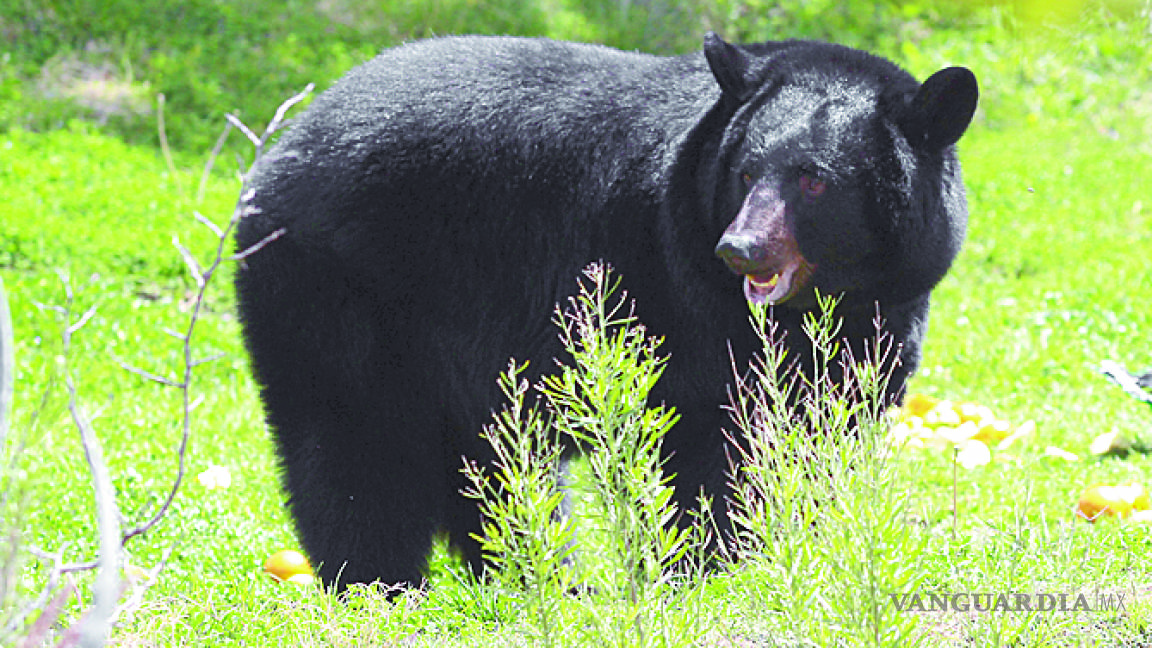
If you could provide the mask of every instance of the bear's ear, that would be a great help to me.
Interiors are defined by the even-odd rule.
[[[925,81],[910,102],[902,128],[912,144],[938,150],[956,143],[967,129],[977,106],[978,96],[977,80],[971,71],[962,67],[951,67],[936,72]]]
[[[704,53],[709,66],[723,93],[741,103],[751,97],[756,88],[748,81],[749,61],[747,54],[740,48],[725,41],[713,32],[708,32],[704,39]]]

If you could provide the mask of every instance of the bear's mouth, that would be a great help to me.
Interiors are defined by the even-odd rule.
[[[802,257],[797,257],[781,270],[770,274],[748,274],[744,276],[744,292],[747,300],[756,304],[777,305],[790,299],[798,293],[807,284],[812,272],[812,267],[804,261]]]
[[[744,277],[743,288],[746,299],[752,303],[774,305],[783,303],[794,297],[811,282],[815,266],[805,259],[789,220],[789,207],[772,181],[761,179],[750,189],[739,212],[720,238],[714,252],[734,272]]]

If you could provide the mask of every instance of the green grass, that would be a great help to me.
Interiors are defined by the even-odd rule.
[[[968,242],[954,269],[937,291],[923,367],[912,390],[985,404],[1014,423],[1035,420],[1036,436],[987,466],[955,473],[946,453],[914,453],[900,463],[911,502],[906,518],[911,563],[928,590],[993,592],[1149,589],[1150,528],[1078,521],[1069,512],[1085,485],[1135,480],[1152,486],[1149,458],[1090,460],[1086,446],[1095,435],[1110,431],[1152,436],[1152,413],[1109,383],[1095,368],[1108,358],[1134,369],[1152,367],[1152,197],[1147,188],[1152,159],[1152,40],[1147,13],[1086,13],[1079,25],[1048,29],[1008,19],[1002,10],[976,11],[955,27],[925,20],[925,9],[900,25],[925,25],[915,38],[885,39],[875,32],[841,35],[896,57],[921,76],[947,64],[969,64],[982,80],[982,105],[975,124],[960,144],[972,213]],[[311,18],[284,25],[251,7],[266,29],[269,56],[253,62],[213,13],[232,11],[207,1],[187,4],[207,16],[188,29],[204,42],[180,61],[162,51],[144,57],[148,44],[138,32],[107,21],[96,37],[113,45],[112,60],[168,94],[172,129],[181,129],[173,172],[150,140],[153,116],[96,126],[75,108],[54,102],[46,122],[28,116],[46,100],[30,98],[32,71],[63,54],[84,52],[74,29],[57,23],[0,65],[0,196],[0,271],[8,290],[17,338],[17,429],[0,484],[15,495],[0,510],[28,544],[86,559],[95,546],[91,493],[81,452],[58,389],[41,401],[58,368],[60,320],[35,304],[62,304],[61,270],[68,274],[77,294],[77,312],[98,304],[97,315],[77,334],[71,360],[110,465],[121,508],[134,521],[162,495],[174,472],[179,410],[177,394],[121,370],[117,360],[168,376],[180,366],[179,345],[162,330],[185,327],[188,291],[193,287],[171,242],[173,234],[204,256],[213,238],[190,217],[195,208],[221,223],[230,212],[238,185],[226,170],[211,175],[203,203],[194,201],[204,159],[227,109],[260,116],[309,80],[328,81],[379,46],[365,33]],[[296,544],[275,476],[275,461],[241,347],[227,272],[217,277],[195,344],[200,356],[225,355],[198,369],[189,476],[165,522],[129,545],[132,565],[153,566],[167,547],[177,547],[159,583],[116,636],[126,645],[362,645],[409,641],[422,645],[491,645],[526,642],[528,623],[505,597],[452,576],[453,562],[438,556],[431,590],[389,602],[372,590],[341,603],[314,589],[278,586],[259,572],[265,556]],[[792,642],[779,622],[785,604],[800,628],[835,633],[836,616],[780,594],[782,565],[753,563],[743,570],[707,579],[696,612],[711,629],[702,641]],[[979,645],[1113,645],[1125,631],[1148,627],[1149,605],[1128,596],[1128,614],[920,615],[928,644],[971,638]],[[566,11],[511,16],[494,3],[485,14],[468,2],[427,5],[444,16],[445,31],[533,31],[629,44],[647,21],[609,28],[612,4],[552,3]],[[814,540],[796,566],[814,585],[844,584],[830,552],[853,546],[833,534]],[[590,619],[611,614],[593,604],[569,609],[573,645],[593,641]],[[212,464],[231,469],[231,488],[209,492],[194,477]],[[20,580],[23,595],[43,581],[44,567],[25,554]],[[769,27],[735,19],[736,4],[718,3],[712,20],[744,25],[756,37]],[[423,34],[417,5],[398,4],[410,16],[393,37]],[[1042,457],[1048,444],[1082,455],[1075,464]],[[690,47],[685,42],[649,35],[659,47]],[[877,561],[900,556],[892,546]]]

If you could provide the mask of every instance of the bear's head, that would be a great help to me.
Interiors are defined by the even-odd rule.
[[[958,251],[966,229],[967,209],[954,146],[972,120],[978,97],[976,78],[967,68],[951,67],[933,74],[922,84],[889,61],[838,45],[801,41],[735,46],[710,33],[705,42],[704,54],[732,115],[718,149],[719,190],[715,195],[717,217],[727,223],[714,251],[742,280],[749,301],[805,308],[813,305],[814,289],[826,294],[845,294],[844,301],[869,305],[878,300],[899,303],[928,293],[944,275]]]

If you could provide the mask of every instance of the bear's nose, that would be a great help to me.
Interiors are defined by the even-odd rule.
[[[715,254],[723,260],[728,265],[730,269],[739,274],[748,274],[752,267],[756,265],[757,259],[756,241],[754,237],[735,233],[726,233],[722,237],[715,249]]]

